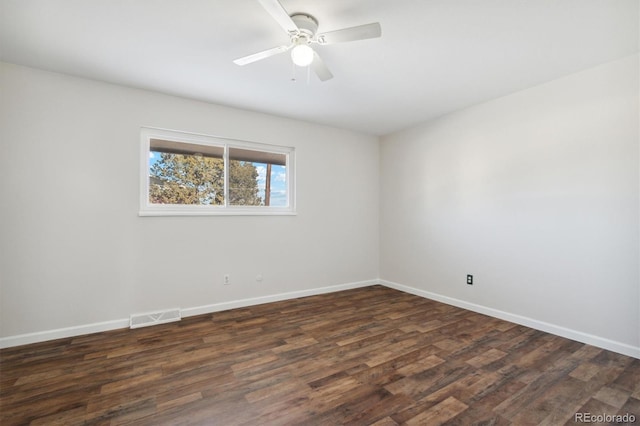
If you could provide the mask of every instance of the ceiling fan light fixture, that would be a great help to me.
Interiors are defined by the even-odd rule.
[[[311,64],[314,58],[314,52],[312,48],[306,44],[298,44],[292,49],[291,53],[291,57],[294,64],[301,67],[305,67]]]
[[[318,34],[318,20],[308,13],[299,13],[289,14],[283,7],[279,0],[257,0],[267,12],[271,15],[290,38],[290,44],[279,46],[233,60],[235,64],[242,66],[289,51],[293,64],[294,75],[296,66],[307,67],[307,77],[312,70],[322,82],[334,77],[318,53],[311,48],[312,43],[323,45],[377,38],[381,36],[381,27],[378,22],[335,30],[324,33]]]

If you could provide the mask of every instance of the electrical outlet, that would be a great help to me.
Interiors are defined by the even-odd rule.
[[[467,284],[469,285],[473,285],[473,275],[469,275],[468,273],[467,278]]]
[[[223,277],[223,281],[224,285],[229,285],[230,283],[230,276],[229,274],[225,274]]]

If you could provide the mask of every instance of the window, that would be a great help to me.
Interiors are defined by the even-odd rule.
[[[277,146],[144,127],[141,131],[141,158],[140,215],[244,215],[295,214],[294,191],[294,148]]]

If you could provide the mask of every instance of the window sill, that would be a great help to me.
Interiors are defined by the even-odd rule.
[[[177,216],[296,216],[297,212],[289,210],[273,209],[262,209],[258,208],[254,209],[230,208],[226,208],[217,210],[207,209],[197,210],[199,209],[177,209],[164,209],[142,210],[137,214],[141,217]]]

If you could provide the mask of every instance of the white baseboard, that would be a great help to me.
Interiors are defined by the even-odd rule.
[[[534,319],[472,303],[393,282],[379,279],[378,283],[384,286],[440,302],[497,318],[570,339],[625,355],[640,359],[640,347],[636,347],[623,343],[548,323]]]
[[[370,286],[380,283],[378,279],[344,284],[285,293],[238,300],[184,309],[182,311],[183,317],[187,317],[245,307],[291,299],[322,294]]]
[[[226,302],[196,307],[181,309],[181,313],[183,317],[193,316],[203,314],[273,302],[340,291],[379,284],[379,279],[369,280],[304,290]],[[122,319],[38,332],[5,337],[0,339],[0,349],[34,343],[42,342],[56,339],[72,337],[93,333],[125,328],[129,328],[130,318]]]
[[[5,348],[41,342],[58,339],[78,336],[88,334],[106,331],[129,327],[129,318],[90,324],[44,331],[0,338],[0,349]]]

